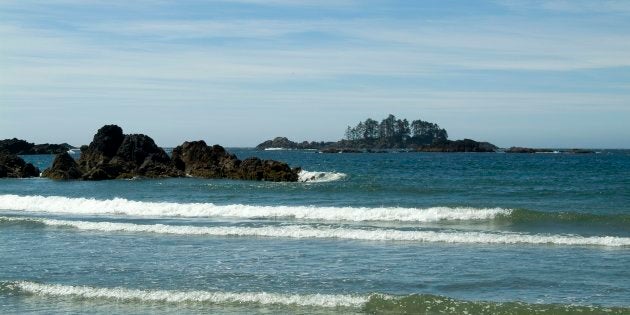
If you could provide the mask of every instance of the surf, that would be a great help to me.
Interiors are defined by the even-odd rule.
[[[80,221],[47,219],[0,217],[0,223],[23,223],[30,226],[37,226],[66,227],[86,231],[148,233],[178,235],[193,235],[223,237],[254,237],[304,239],[329,239],[375,241],[388,241],[430,243],[492,244],[562,245],[571,246],[591,246],[624,247],[630,246],[630,238],[609,236],[587,236],[555,234],[532,234],[505,232],[453,231],[413,231],[390,229],[363,229],[339,227],[316,227],[304,225],[251,227],[229,226],[212,227],[154,224],[150,225],[129,223]]]
[[[0,195],[0,209],[19,211],[80,214],[109,214],[139,216],[174,217],[227,217],[247,219],[259,218],[276,219],[283,218],[287,219],[360,222],[365,221],[424,222],[435,222],[453,220],[489,220],[500,214],[506,215],[510,213],[511,209],[495,208],[443,207],[415,208],[391,207],[379,207],[375,208],[361,207],[286,206],[263,206],[238,204],[224,205],[218,205],[211,203],[184,203],[136,201],[119,198],[102,200],[90,198],[73,198],[57,196],[34,196]]]

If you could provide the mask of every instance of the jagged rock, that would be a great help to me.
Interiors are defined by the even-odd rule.
[[[23,159],[18,156],[14,154],[6,153],[8,152],[4,151],[0,153],[0,177],[20,178],[31,177],[39,177],[39,169],[30,163],[26,163]]]
[[[91,143],[87,146],[81,146],[81,156],[77,163],[66,153],[57,156],[51,168],[45,171],[44,176],[56,179],[71,179],[80,178],[86,180],[101,180],[121,178],[129,178],[137,176],[150,177],[180,177],[185,174],[196,177],[263,180],[274,181],[297,181],[299,169],[291,169],[286,163],[270,160],[262,160],[254,158],[241,162],[235,155],[227,152],[222,146],[216,145],[210,147],[203,141],[185,142],[173,150],[172,158],[168,156],[164,150],[158,147],[149,136],[138,134],[124,135],[122,129],[115,125],[106,125],[98,130]],[[5,169],[0,169],[1,174]]]
[[[188,175],[196,177],[211,178],[220,178],[273,181],[297,181],[299,169],[292,169],[285,163],[272,160],[264,160],[254,157],[241,161],[234,155],[227,152],[223,147],[216,145],[210,147],[203,141],[184,142],[173,150],[173,158],[174,164]]]
[[[83,175],[83,174],[75,160],[66,152],[57,155],[54,160],[51,168],[45,169],[41,176],[53,179],[80,179]]]
[[[203,140],[198,141],[185,142],[181,145],[173,149],[172,157],[175,164],[179,170],[183,171],[188,175],[196,177],[211,178],[234,178],[237,173],[240,162],[235,155],[227,153],[225,149],[219,145],[215,145],[211,147],[207,145]]]
[[[0,151],[5,151],[9,153],[19,155],[42,154],[56,154],[66,152],[74,147],[66,143],[60,144],[37,144],[31,143],[20,139],[14,138],[10,139],[0,140]]]
[[[163,149],[159,148],[151,138],[145,135],[139,134],[124,135],[122,129],[115,125],[106,125],[98,130],[89,146],[80,148],[82,152],[78,163],[83,175],[83,179],[90,180],[98,180],[120,178],[131,178],[136,176],[153,177],[175,177],[182,176],[181,172],[177,169],[170,158]]]

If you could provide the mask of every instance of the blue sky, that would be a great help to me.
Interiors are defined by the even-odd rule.
[[[112,0],[0,1],[0,138],[18,137],[35,142],[67,142],[78,145],[88,143],[98,127],[110,123],[118,124],[128,133],[146,133],[163,146],[174,146],[186,140],[200,139],[228,146],[251,146],[275,136],[287,136],[295,140],[339,140],[347,126],[369,117],[379,120],[391,113],[399,117],[432,121],[447,129],[452,140],[467,137],[504,146],[630,148],[630,1],[620,0],[444,1],[360,1],[348,0],[118,1]]]

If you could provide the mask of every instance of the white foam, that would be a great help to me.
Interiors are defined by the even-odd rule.
[[[290,305],[318,307],[360,307],[368,301],[369,296],[340,295],[324,294],[287,294],[260,292],[232,292],[210,291],[182,291],[160,290],[142,290],[117,287],[113,288],[104,288],[84,286],[76,286],[53,284],[42,284],[26,281],[18,281],[11,284],[14,288],[32,294],[59,297],[75,297],[97,299],[111,299],[125,301],[135,300],[139,301],[176,303],[191,302],[200,302],[221,304],[230,303],[252,303],[266,305]]]
[[[594,236],[588,237],[573,235],[525,234],[521,233],[501,232],[493,233],[473,231],[466,232],[450,231],[445,232],[429,231],[404,231],[392,229],[368,229],[317,227],[304,225],[253,227],[210,227],[165,225],[161,224],[149,225],[141,225],[129,223],[79,221],[25,218],[24,220],[33,221],[38,221],[50,226],[67,226],[82,230],[87,230],[109,232],[138,232],[183,235],[235,236],[297,238],[322,238],[356,240],[379,241],[433,242],[454,243],[487,244],[579,245],[608,246],[615,247],[630,246],[630,238],[624,237],[602,236]]]
[[[386,207],[378,208],[354,207],[281,206],[261,206],[236,204],[228,205],[217,205],[210,203],[184,203],[150,202],[133,201],[121,198],[103,200],[83,198],[73,198],[54,196],[34,196],[0,195],[0,209],[10,210],[58,213],[89,214],[117,214],[137,216],[169,216],[192,217],[223,217],[246,218],[291,218],[305,220],[349,221],[387,221],[410,222],[435,222],[445,220],[487,220],[492,219],[498,215],[507,215],[511,214],[511,209],[493,208],[444,207],[416,208]]]
[[[346,177],[347,175],[343,173],[335,172],[327,172],[307,171],[303,170],[298,173],[299,178],[298,179],[299,182],[328,182],[340,180]]]

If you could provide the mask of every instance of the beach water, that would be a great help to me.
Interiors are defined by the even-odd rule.
[[[404,153],[360,154],[320,154],[314,151],[263,151],[232,149],[239,158],[251,156],[281,160],[304,169],[299,183],[281,183],[188,178],[118,180],[95,182],[37,179],[0,179],[0,313],[55,313],[252,314],[420,313],[443,314],[630,314],[630,151],[614,150],[596,154]],[[22,156],[42,169],[50,166],[53,156]]]

